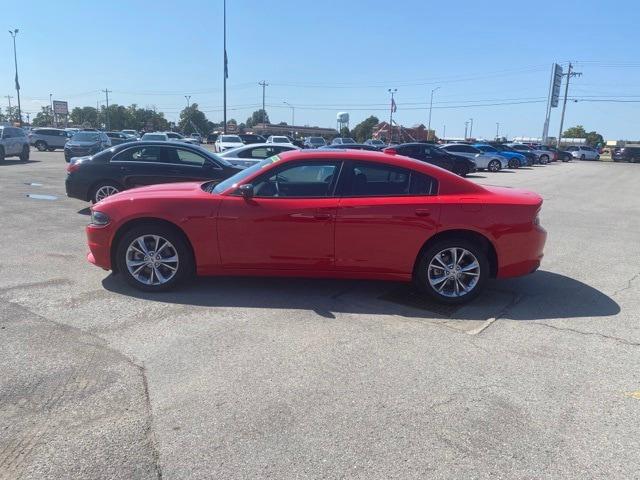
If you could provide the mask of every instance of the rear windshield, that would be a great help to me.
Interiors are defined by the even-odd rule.
[[[77,141],[98,141],[99,139],[99,135],[98,133],[90,132],[79,132],[75,134],[74,134],[72,138],[72,140]]]

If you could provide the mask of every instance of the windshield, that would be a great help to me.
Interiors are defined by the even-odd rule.
[[[351,138],[343,138],[342,141],[343,144],[354,144],[357,142]]]
[[[220,137],[220,141],[222,142],[235,143],[242,143],[242,141],[239,136],[229,135],[224,135]]]
[[[174,132],[173,132],[165,134],[170,138],[185,138],[182,135]]]
[[[289,143],[289,139],[286,137],[272,137],[272,143]]]
[[[279,157],[276,155],[265,159],[239,172],[225,180],[217,184],[211,191],[213,193],[221,193],[234,185],[242,183],[243,180],[254,173],[270,165],[275,162],[279,161]]]
[[[163,141],[161,140],[166,140],[167,137],[163,134],[144,134],[142,138],[144,140],[158,140]]]
[[[474,147],[484,152],[497,152],[497,149],[493,148],[495,147],[487,146],[476,146]]]
[[[79,132],[75,134],[74,134],[72,138],[73,141],[81,141],[85,142],[90,141],[98,141],[99,139],[99,135],[98,133],[90,132]]]
[[[309,139],[309,142],[313,144],[323,144],[325,143],[324,139],[316,137],[313,137]]]

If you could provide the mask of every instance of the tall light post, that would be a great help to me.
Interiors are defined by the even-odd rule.
[[[227,93],[228,63],[227,53],[226,46],[226,0],[223,0],[223,39],[224,61],[223,84],[223,133],[226,134],[227,132]]]
[[[500,123],[498,122],[496,122],[496,137],[495,137],[497,141],[499,138],[499,129]]]
[[[292,121],[291,126],[295,125],[295,107],[286,101],[284,101],[282,102],[288,106],[288,107],[292,109]]]
[[[473,118],[470,118],[470,123],[469,134],[469,138],[472,138],[473,122]]]
[[[397,91],[397,88],[393,89],[388,89],[388,91],[391,95],[390,115],[389,130],[389,139],[388,143],[390,144],[393,138],[393,113],[397,110],[396,105],[394,99],[394,95]]]
[[[52,93],[49,94],[50,100],[50,114],[51,126],[55,126],[54,121],[55,123],[55,119],[53,111],[52,94]]]
[[[443,133],[442,138],[445,139],[446,139],[446,125],[447,124],[443,125]]]
[[[465,123],[465,129],[464,140],[467,140],[468,136],[468,134],[467,136],[469,123],[467,120]]]
[[[431,124],[432,110],[433,98],[434,92],[441,88],[442,87],[437,87],[431,90],[430,101],[429,112],[428,121],[428,125],[427,129],[428,131],[427,140],[431,140]]]
[[[20,101],[20,87],[18,77],[17,53],[16,50],[16,36],[20,30],[17,29],[12,30],[8,30],[13,39],[14,54],[15,74],[15,86],[17,94],[17,98],[18,106],[17,104],[18,112],[17,110],[19,126],[22,126],[21,104]]]
[[[190,117],[190,110],[189,112],[190,106],[190,95],[184,95],[185,98],[187,102],[187,108],[185,122],[185,127],[186,127],[189,121]]]

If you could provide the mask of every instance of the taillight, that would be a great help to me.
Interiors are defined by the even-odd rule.
[[[70,163],[67,167],[66,169],[67,173],[71,173],[75,172],[80,168],[80,164],[78,163]]]
[[[396,149],[392,148],[385,148],[384,150],[383,148],[383,153],[389,154],[392,155],[396,155],[397,153]]]

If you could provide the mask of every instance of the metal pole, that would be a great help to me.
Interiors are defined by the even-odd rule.
[[[499,138],[499,126],[500,126],[499,122],[496,122],[496,137],[495,137],[497,141]]]
[[[106,97],[106,112],[105,110],[106,119],[105,124],[106,122],[106,129],[110,131],[110,126],[109,109],[108,111],[109,105],[109,101],[108,94],[112,92],[107,89],[104,90]]]
[[[266,122],[265,100],[265,89],[269,84],[268,85],[264,79],[263,81],[258,83],[262,88],[262,124],[264,125]]]
[[[443,125],[443,137],[441,138],[445,139],[446,137],[446,125],[447,124]]]
[[[431,140],[431,124],[432,110],[433,98],[434,92],[441,88],[442,87],[435,87],[437,88],[431,90],[430,103],[429,109],[428,124],[427,131],[428,129],[427,140]]]
[[[49,94],[50,98],[50,118],[51,126],[54,126],[54,117],[53,110],[52,97],[52,93]]]
[[[573,67],[571,63],[569,63],[568,71],[566,75],[567,75],[567,81],[566,81],[562,112],[558,137],[556,147],[559,148],[560,146],[562,134],[564,120],[566,108],[568,92],[570,79],[573,75],[582,75],[580,74],[575,74],[571,72]]]
[[[546,112],[544,126],[543,125],[542,143],[545,144],[547,143],[549,125],[550,119],[551,103],[552,93],[554,81],[555,67],[556,63],[552,63],[551,74],[547,103]]]
[[[466,140],[468,138],[467,135],[469,122],[467,120],[465,123],[465,130],[464,139]]]
[[[393,137],[393,115],[394,97],[394,93],[397,92],[397,89],[388,89],[388,90],[391,94],[390,116],[389,129],[389,145],[392,141]]]
[[[223,40],[224,58],[223,87],[223,133],[226,134],[227,132],[227,100],[226,87],[228,70],[227,69],[227,63],[226,40],[226,0],[223,0]]]
[[[469,138],[472,138],[473,122],[473,118],[471,118],[470,121]]]
[[[185,126],[186,128],[189,123],[190,117],[190,110],[189,112],[190,104],[190,95],[185,95],[185,99],[187,100],[187,108],[185,122]]]
[[[23,125],[22,120],[21,110],[20,95],[20,89],[18,77],[17,53],[16,50],[16,36],[19,30],[14,28],[14,32],[10,31],[9,32],[13,38],[14,53],[15,75],[15,86],[17,94],[17,100],[18,104],[17,107],[18,121],[20,128]]]

